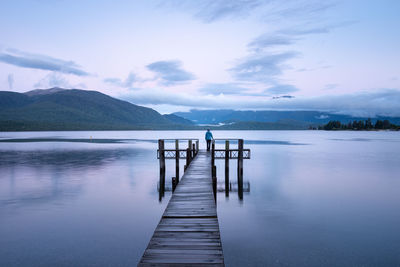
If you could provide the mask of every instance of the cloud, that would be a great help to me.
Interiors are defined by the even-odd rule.
[[[130,72],[127,78],[123,81],[121,79],[117,78],[107,78],[103,80],[104,82],[117,86],[127,88],[131,88],[133,85],[137,80],[137,76],[132,72]]]
[[[14,75],[10,73],[7,78],[10,91],[11,90],[13,90],[14,79]]]
[[[265,90],[264,93],[267,93],[276,95],[281,94],[285,94],[294,92],[299,91],[299,89],[292,85],[288,85],[286,84],[284,85],[276,85]]]
[[[324,88],[325,90],[329,90],[334,89],[338,87],[338,84],[326,84]]]
[[[270,82],[274,82],[276,77],[281,74],[283,69],[289,67],[284,63],[288,60],[296,57],[299,53],[291,51],[286,52],[275,54],[269,54],[253,55],[246,58],[241,62],[237,65],[229,70],[233,75],[235,79],[245,81]]]
[[[281,96],[275,96],[271,98],[274,99],[279,99],[284,98],[282,99],[287,99],[296,98],[294,96],[290,95],[283,95]]]
[[[79,65],[78,65],[72,61],[67,61],[51,57],[45,55],[35,54],[28,53],[14,49],[7,49],[4,51],[0,51],[0,62],[20,67],[27,68],[44,70],[51,71],[56,71],[62,73],[71,74],[79,76],[88,76],[89,74],[81,69]]]
[[[69,89],[78,88],[86,88],[86,85],[82,83],[73,85],[61,74],[57,72],[51,72],[44,77],[36,83],[34,85],[35,88],[50,88],[57,87]]]
[[[335,6],[337,4],[330,0],[323,1],[315,0],[309,0],[303,1],[300,0],[296,1],[286,1],[284,6],[281,1],[274,1],[270,7],[265,11],[263,18],[266,21],[279,21],[283,20],[286,21],[290,20],[295,22],[315,20],[317,16],[320,16],[327,10]]]
[[[272,35],[268,33],[266,33],[254,39],[249,43],[247,44],[248,48],[253,50],[258,51],[263,48],[267,48],[277,46],[290,45],[294,43],[298,39],[293,37],[285,35]]]
[[[344,22],[329,25],[325,25],[317,27],[307,28],[308,27],[297,28],[285,29],[278,31],[278,34],[283,34],[287,36],[302,36],[316,34],[324,34],[329,33],[333,30],[339,28],[349,26],[354,24],[358,21],[351,20],[353,21],[342,21]]]
[[[179,8],[193,13],[194,17],[206,23],[211,23],[221,19],[228,18],[232,18],[236,19],[239,17],[245,17],[249,15],[252,11],[261,6],[266,4],[272,0],[234,0],[236,1],[228,0],[204,0],[200,1],[186,0],[171,0],[163,3],[163,6],[168,6],[174,8]]]
[[[231,94],[235,95],[244,93],[248,90],[247,89],[236,85],[237,84],[229,83],[211,83],[203,87],[198,90],[199,92],[211,95],[227,94]]]
[[[298,41],[303,39],[305,35],[322,34],[326,34],[337,28],[348,26],[357,22],[355,21],[345,21],[337,24],[320,26],[311,28],[306,26],[299,27],[299,26],[292,28],[278,30],[277,32],[265,33],[255,38],[247,45],[249,49],[258,52],[263,49],[280,46],[285,46],[294,44]]]
[[[344,114],[356,116],[374,117],[378,115],[385,116],[400,116],[400,109],[398,108],[400,101],[400,90],[392,89],[384,89],[377,91],[343,95],[310,97],[298,97],[294,98],[288,97],[271,98],[267,97],[247,97],[231,95],[196,95],[183,93],[178,94],[156,89],[151,91],[145,90],[133,91],[129,94],[120,97],[135,104],[150,105],[159,105],[164,104],[194,108],[226,109],[267,110],[311,110]]]
[[[146,66],[149,70],[155,72],[163,81],[161,82],[165,85],[169,85],[190,81],[195,79],[195,76],[193,74],[182,69],[182,64],[180,61],[176,60],[172,60],[168,61],[158,61],[150,64]]]

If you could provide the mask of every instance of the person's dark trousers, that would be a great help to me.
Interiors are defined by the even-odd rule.
[[[211,141],[212,140],[206,140],[207,142],[207,151],[210,151]]]

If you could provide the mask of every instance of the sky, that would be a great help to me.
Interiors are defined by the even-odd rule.
[[[358,116],[400,116],[400,0],[285,0],[145,0],[141,1],[123,0],[104,1],[100,0],[2,0],[0,6],[0,90],[19,92],[56,87],[95,90],[136,104],[153,108],[162,114],[193,109],[284,110],[316,110]]]

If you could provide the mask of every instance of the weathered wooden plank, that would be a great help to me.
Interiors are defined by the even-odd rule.
[[[205,152],[200,151],[197,156],[193,159],[173,194],[140,262],[137,266],[224,266],[224,261],[218,221],[212,186],[210,159],[209,155]]]

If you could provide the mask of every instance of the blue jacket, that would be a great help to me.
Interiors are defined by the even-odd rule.
[[[207,131],[205,135],[205,139],[208,140],[212,140],[213,138],[213,136],[211,132]]]

